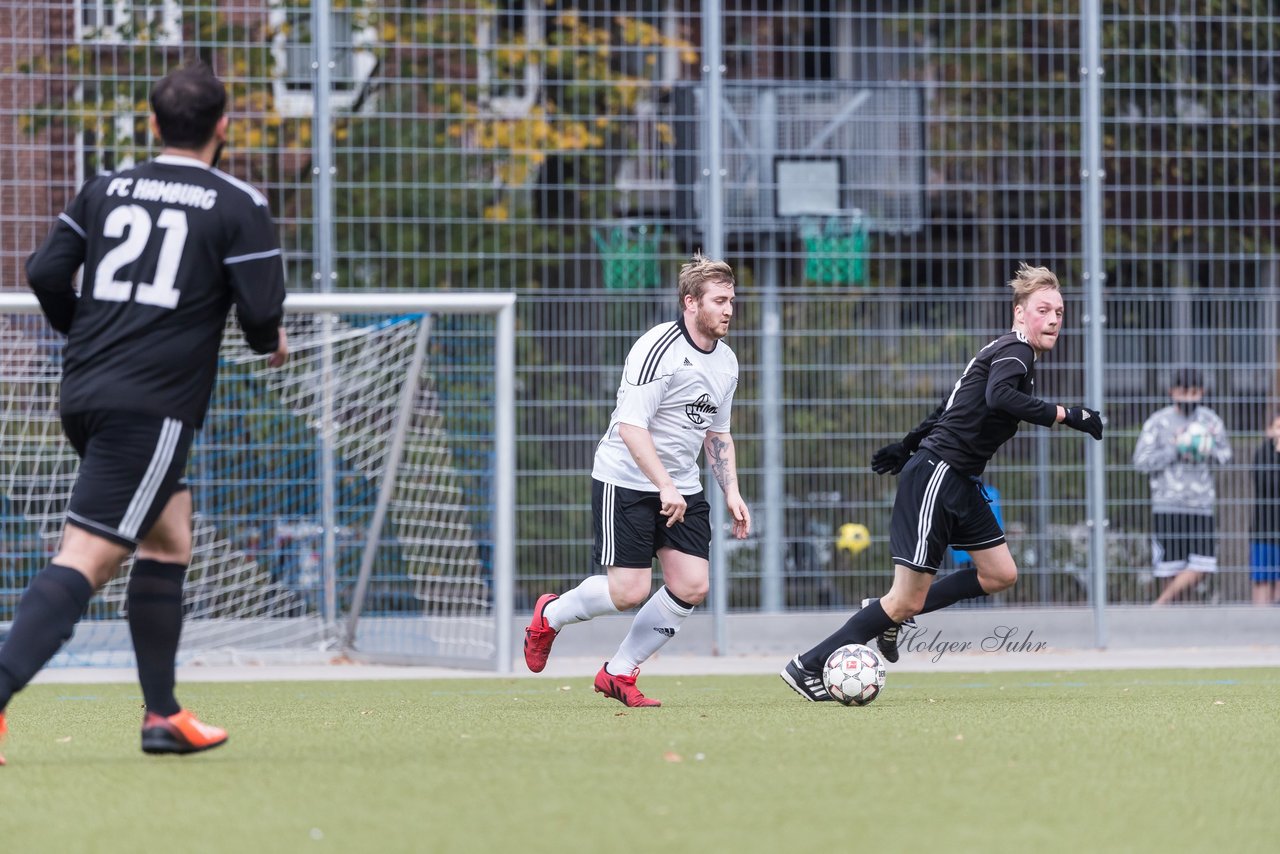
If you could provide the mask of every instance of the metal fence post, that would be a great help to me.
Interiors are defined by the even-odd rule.
[[[315,187],[314,229],[315,233],[317,290],[328,293],[333,290],[336,275],[334,267],[334,234],[333,149],[330,95],[332,84],[333,53],[330,0],[318,0],[312,7],[312,23],[314,54],[312,134],[314,144],[313,182]],[[336,486],[337,474],[333,430],[334,392],[331,384],[333,357],[330,336],[326,335],[321,353],[322,400],[318,442],[321,501],[320,506],[322,541],[321,555],[324,590],[324,618],[331,640],[337,640],[338,607],[337,594],[337,545]],[[324,322],[331,325],[335,317],[327,315]]]
[[[1084,276],[1086,288],[1086,399],[1089,406],[1100,409],[1104,398],[1103,341],[1105,322],[1103,291],[1106,276],[1102,254],[1102,161],[1101,104],[1100,9],[1098,0],[1086,0],[1082,5],[1082,48],[1081,71],[1083,90],[1081,140],[1083,193],[1081,214],[1084,252]],[[1091,591],[1095,622],[1095,645],[1101,649],[1107,646],[1106,615],[1107,584],[1106,537],[1107,533],[1105,459],[1101,443],[1089,442],[1087,452],[1087,517],[1090,528],[1089,560],[1092,580]]]
[[[710,0],[703,5],[703,55],[702,72],[706,85],[706,108],[703,119],[706,123],[704,160],[706,187],[706,202],[703,208],[702,229],[705,255],[716,260],[723,257],[724,248],[722,135],[723,83],[722,50],[722,12],[719,0]],[[722,494],[713,476],[708,478],[712,540],[711,548],[710,590],[714,653],[721,656],[727,653],[727,638],[726,621],[728,597],[728,579],[724,527],[727,516]]]

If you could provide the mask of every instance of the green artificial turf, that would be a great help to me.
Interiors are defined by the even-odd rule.
[[[644,677],[642,687],[666,705],[633,711],[592,692],[590,678],[501,678],[439,681],[186,684],[179,692],[188,707],[232,732],[227,747],[191,757],[146,757],[138,750],[139,696],[133,685],[34,685],[12,702],[0,786],[0,850],[7,852],[519,852],[770,852],[920,850],[937,852],[1176,851],[1274,851],[1280,828],[1280,669],[895,675],[877,701],[864,709],[805,703],[774,676]]]

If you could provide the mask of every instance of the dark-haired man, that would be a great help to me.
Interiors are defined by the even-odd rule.
[[[1168,382],[1171,404],[1154,412],[1144,423],[1133,453],[1134,468],[1149,475],[1152,505],[1153,574],[1161,588],[1154,605],[1170,604],[1210,577],[1217,569],[1215,510],[1216,492],[1212,468],[1231,462],[1232,452],[1223,420],[1203,402],[1206,384],[1198,368],[1187,366],[1176,369]]]
[[[136,555],[126,594],[127,614],[145,706],[141,748],[148,753],[191,753],[222,745],[227,733],[198,720],[174,698],[175,663],[182,621],[182,587],[191,554],[191,497],[182,478],[193,434],[203,423],[215,377],[221,339],[232,304],[249,346],[278,368],[289,355],[282,318],[284,287],[281,253],[265,197],[252,187],[213,168],[227,135],[226,90],[209,68],[197,64],[172,71],[153,88],[151,130],[163,142],[161,155],[138,167],[90,179],[56,221],[42,246],[26,260],[27,277],[51,326],[66,335],[60,405],[64,431],[81,459],[57,555],[35,576],[20,602],[9,634],[0,652],[0,736],[5,730],[5,708],[68,639],[94,593],[113,578],[128,555]],[[73,283],[78,269],[84,269],[79,293]]]

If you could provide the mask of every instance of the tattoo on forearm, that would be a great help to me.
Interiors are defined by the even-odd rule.
[[[709,443],[708,453],[710,460],[712,473],[722,489],[727,492],[732,486],[736,486],[736,477],[732,467],[732,461],[730,457],[730,443],[718,438],[712,438]]]

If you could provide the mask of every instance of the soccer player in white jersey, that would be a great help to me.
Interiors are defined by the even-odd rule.
[[[705,598],[709,583],[710,509],[702,488],[698,462],[699,450],[704,448],[714,476],[723,490],[735,537],[742,540],[750,534],[750,514],[738,488],[734,443],[729,431],[732,402],[738,379],[738,359],[723,340],[733,315],[735,279],[728,264],[696,255],[681,268],[678,285],[679,319],[653,327],[634,344],[627,358],[609,426],[596,451],[592,475],[594,561],[605,568],[605,575],[592,575],[567,593],[540,595],[525,636],[524,655],[530,671],[543,671],[554,639],[565,626],[628,610],[643,603],[625,639],[595,677],[595,690],[630,707],[659,706],[661,701],[644,696],[635,684],[640,665],[673,638],[689,615]],[[653,558],[659,560],[665,585],[649,598]]]
[[[213,168],[227,135],[226,89],[207,66],[198,64],[171,71],[153,88],[151,128],[163,144],[161,155],[134,168],[90,179],[58,218],[42,246],[26,260],[27,277],[51,326],[68,337],[62,356],[60,413],[65,434],[81,459],[58,552],[33,579],[19,603],[8,637],[0,648],[0,736],[4,735],[6,706],[70,637],[93,595],[115,576],[128,555],[135,557],[126,591],[127,615],[145,707],[141,736],[142,751],[153,754],[187,754],[216,747],[228,740],[224,730],[203,723],[178,703],[175,694],[175,664],[183,618],[182,590],[191,554],[192,500],[183,476],[188,452],[208,408],[228,313],[233,304],[249,347],[280,367],[289,354],[282,322],[285,291],[281,253],[266,198],[254,188]],[[75,273],[82,269],[83,288],[75,288]]]

